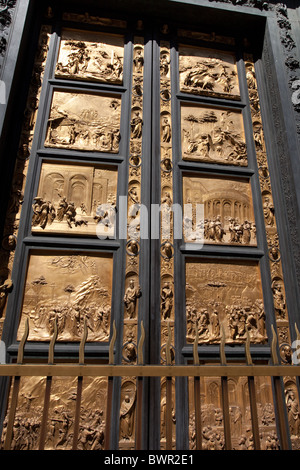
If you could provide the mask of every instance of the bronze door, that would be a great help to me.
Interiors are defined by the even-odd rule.
[[[15,287],[8,298],[3,334],[12,359],[28,323],[29,333],[26,352],[31,357],[46,361],[50,338],[57,332],[55,355],[56,361],[75,360],[82,337],[86,333],[85,361],[109,361],[109,341],[114,338],[114,364],[135,364],[142,360],[143,364],[192,363],[196,343],[201,363],[220,362],[220,340],[227,342],[227,360],[243,361],[245,344],[249,335],[255,357],[261,361],[269,360],[268,340],[273,324],[287,341],[289,336],[277,234],[261,119],[253,58],[234,38],[190,31],[174,26],[109,19],[109,23],[99,16],[64,13],[59,24],[50,18],[41,30],[18,159],[26,181],[23,201],[15,215],[16,225],[11,241],[19,237],[8,266]],[[113,383],[110,435],[112,448],[135,449],[136,381],[131,378],[116,378]],[[163,449],[166,445],[166,380],[146,379],[144,383],[142,444],[144,448]],[[185,377],[172,380],[172,440],[177,449],[193,449],[195,445],[193,427],[194,411],[190,405],[190,383]],[[204,435],[204,445],[222,448],[220,385],[217,380],[209,379],[202,386],[206,428],[214,428],[214,441]],[[84,423],[105,422],[106,381],[86,382],[84,409]],[[230,383],[230,404],[237,423],[233,436],[234,447],[239,448],[239,436],[246,432],[247,421],[237,418],[246,414],[248,406],[242,379]],[[57,413],[72,409],[67,391],[74,386],[58,380],[53,392],[57,400],[49,411],[54,429],[45,446],[69,446],[69,441],[60,442],[54,426]],[[39,391],[39,383],[33,381],[23,389],[24,404]],[[258,384],[264,392],[262,405],[267,408],[271,395],[271,384],[262,381]],[[142,357],[138,357],[138,346],[142,338]],[[88,407],[99,402],[93,414]],[[270,432],[275,430],[272,411]],[[92,448],[87,438],[82,447]]]

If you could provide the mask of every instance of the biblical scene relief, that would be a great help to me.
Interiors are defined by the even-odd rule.
[[[34,254],[30,256],[26,280],[21,319],[18,332],[18,341],[23,337],[25,320],[29,319],[29,335],[28,340],[37,341],[49,341],[54,333],[55,323],[57,323],[58,341],[81,341],[85,320],[88,328],[88,341],[108,341],[110,330],[111,302],[112,276],[113,262],[112,257],[102,255],[94,256],[61,254],[56,252],[52,254]]]
[[[202,450],[225,450],[224,425],[224,421],[222,407],[222,396],[220,379],[212,376],[201,381],[201,424]],[[229,409],[232,450],[254,450],[254,441],[252,432],[251,413],[248,386],[248,382],[246,377],[228,378]],[[270,379],[266,377],[258,377],[254,379],[257,397],[257,408],[261,450],[279,450],[279,440],[277,435],[274,408],[272,394],[272,385]],[[189,385],[190,402],[189,423],[189,441],[191,450],[196,450],[196,435],[193,382],[190,378]]]
[[[240,344],[246,341],[248,332],[251,343],[265,343],[267,339],[265,325],[265,313],[263,301],[259,268],[258,264],[250,262],[226,262],[221,260],[216,263],[212,261],[190,261],[186,262],[186,316],[187,334],[186,338],[188,342],[193,342],[198,328],[199,344],[204,343],[214,344],[219,343],[224,329],[226,344]]]
[[[123,54],[124,42],[123,37],[114,35],[83,31],[63,30],[58,60],[55,72],[56,77],[104,82],[121,84],[123,79]]]
[[[187,208],[190,203],[193,209],[189,215],[186,210],[184,217],[184,229],[185,239],[189,241],[197,240],[201,239],[205,243],[227,244],[234,245],[256,245],[256,227],[254,218],[251,189],[249,182],[241,179],[233,179],[218,177],[196,177],[185,175],[183,178],[183,201]],[[204,207],[204,220],[197,220],[195,213],[196,204],[202,204]]]
[[[11,450],[38,450],[39,444],[44,403],[45,385],[45,378],[37,377],[22,378],[13,430]],[[74,426],[77,389],[77,379],[55,377],[52,381],[45,446],[45,450],[71,450],[73,445]],[[81,404],[81,415],[77,445],[77,450],[100,450],[104,449],[107,382],[105,378],[96,378],[84,377]],[[1,448],[4,444],[8,419],[8,414],[4,421],[3,432],[1,442]]]
[[[247,157],[242,115],[240,111],[226,110],[225,109],[191,105],[181,105],[181,128],[182,150],[182,158],[185,160],[232,165],[247,166]]]
[[[234,55],[228,52],[224,52],[183,45],[179,47],[179,71],[180,89],[182,92],[234,99],[240,99],[237,69]]]
[[[135,422],[136,400],[136,387],[135,380],[131,378],[123,380],[121,387],[120,421],[119,442],[119,450],[135,450]]]
[[[285,378],[285,386],[284,384],[285,392],[285,401],[287,409],[290,433],[292,448],[294,450],[300,450],[300,413],[299,400],[298,387],[296,382],[296,378]]]
[[[107,168],[103,166],[93,166],[44,163],[42,167],[37,197],[34,198],[33,207],[32,232],[70,233],[74,234],[95,235],[106,237],[115,237],[115,212],[117,192],[117,170]]]
[[[120,133],[120,118],[121,100],[119,96],[114,97],[105,95],[95,94],[62,92],[54,92],[49,120],[45,146],[81,150],[115,153],[119,151]]]

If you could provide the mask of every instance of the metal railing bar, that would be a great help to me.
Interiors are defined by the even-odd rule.
[[[173,403],[172,396],[172,376],[167,376],[166,379],[166,450],[172,450],[172,401]],[[171,348],[171,331],[170,322],[168,322],[168,335],[166,343],[166,365],[170,367],[172,363]]]
[[[227,376],[221,376],[221,396],[222,400],[223,420],[224,428],[225,450],[231,450],[232,447],[231,442],[230,418],[229,408],[228,383]],[[220,354],[221,365],[227,367],[227,364],[225,352],[225,331],[224,326],[222,323],[221,328]]]
[[[249,375],[248,380],[248,386],[249,394],[250,406],[251,418],[252,428],[254,447],[255,450],[260,450],[260,440],[259,431],[258,416],[257,412],[256,395],[254,377]]]
[[[166,450],[172,450],[172,397],[172,377],[166,377]]]
[[[39,450],[44,450],[47,434],[47,429],[49,409],[50,400],[52,383],[53,375],[51,374],[47,376],[46,383],[44,401],[44,405],[42,418],[41,425],[40,437],[39,446]],[[58,334],[57,320],[56,318],[53,325],[54,327],[53,335],[49,344],[48,363],[50,366],[54,364],[54,350],[55,344]]]
[[[229,408],[228,387],[228,382],[227,377],[222,376],[221,379],[221,388],[222,402],[223,416],[224,430],[225,446],[225,450],[230,450],[232,449],[231,440],[230,419]]]
[[[136,447],[135,445],[136,450],[141,450],[142,446],[142,420],[143,412],[142,408],[143,400],[143,378],[139,377],[137,379],[137,394],[136,417]],[[145,337],[145,332],[144,328],[143,321],[141,321],[141,336],[138,345],[138,352],[137,361],[138,365],[143,365],[144,361],[143,348]]]
[[[256,398],[255,381],[253,376],[248,376],[248,386],[249,394],[250,408],[252,428],[253,440],[255,450],[260,450],[260,437],[258,419],[257,407]],[[247,339],[245,344],[245,348],[247,364],[253,366],[253,363],[250,351],[250,337],[248,329],[247,331]]]
[[[196,450],[202,450],[202,433],[201,412],[201,403],[200,384],[200,377],[195,377],[194,380],[194,395],[195,417],[195,423],[196,445]]]
[[[7,425],[6,434],[4,445],[4,450],[10,450],[12,441],[13,433],[13,429],[18,400],[21,379],[20,375],[16,375],[14,378],[11,401],[10,406]],[[24,358],[24,349],[29,333],[29,322],[27,317],[25,324],[25,328],[24,333],[20,342],[17,359],[17,362],[20,366],[23,362]]]
[[[13,433],[13,428],[15,417],[18,399],[19,390],[20,386],[20,376],[15,376],[14,381],[12,395],[9,412],[6,434],[4,445],[4,450],[9,450],[11,449],[11,445]]]
[[[73,439],[72,450],[77,450],[79,432],[80,418],[81,404],[82,392],[83,382],[83,378],[82,376],[78,376],[77,387],[76,401],[75,414],[74,422]]]
[[[81,403],[82,395],[83,381],[83,377],[79,375],[77,379],[77,389],[76,398],[75,413],[74,424],[73,437],[72,450],[77,450],[79,431],[80,421]],[[87,338],[88,332],[86,319],[84,319],[84,323],[83,334],[80,344],[79,351],[79,364],[85,364],[84,350]]]
[[[201,411],[201,388],[200,377],[194,377],[194,397],[195,419],[195,432],[196,450],[202,450],[202,434]],[[199,364],[198,345],[199,339],[198,327],[196,323],[195,334],[195,338],[193,348],[194,366],[198,366]]]
[[[110,447],[110,434],[111,426],[112,406],[113,384],[113,374],[107,374],[102,375],[108,377],[107,390],[106,414],[105,432],[104,449],[109,451]],[[108,367],[114,368],[114,347],[116,339],[117,334],[115,321],[114,319],[113,326],[113,332],[109,348],[109,363]],[[87,367],[86,365],[83,367]]]
[[[87,364],[81,365],[68,363],[66,364],[0,364],[0,376],[68,376],[73,377],[77,376],[106,377],[123,377],[121,376],[140,377],[222,377],[254,376],[285,377],[300,376],[300,366],[292,365],[235,365],[227,364],[226,366],[218,365],[202,365],[198,366],[190,365],[120,365],[98,364]]]
[[[39,450],[44,450],[45,442],[46,442],[47,428],[48,417],[50,400],[52,383],[52,376],[47,376],[45,392],[43,412],[41,424],[40,438],[39,445]]]

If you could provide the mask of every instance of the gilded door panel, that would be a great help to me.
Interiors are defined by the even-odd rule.
[[[202,379],[200,388],[201,400],[201,424],[202,432],[201,434],[203,450],[224,450],[225,446],[224,431],[224,420],[222,408],[221,389],[221,382],[219,377],[210,377]],[[230,425],[232,440],[232,446],[233,450],[254,450],[254,445],[251,420],[251,413],[247,378],[242,377],[228,379],[230,418]],[[277,434],[273,399],[272,394],[272,383],[268,377],[255,377],[255,386],[260,406],[258,410],[258,421],[260,433],[260,444],[262,450],[279,450],[280,446]],[[189,381],[189,394],[191,406],[189,412],[189,448],[196,451],[196,443],[194,397],[194,384],[191,378]]]
[[[73,443],[77,386],[77,378],[65,377],[54,377],[51,383],[51,393],[49,403],[48,418],[46,426],[45,450],[72,450]],[[40,441],[45,393],[46,377],[22,377],[13,430],[12,450],[38,450]],[[107,387],[107,378],[84,377],[82,387],[81,415],[77,445],[77,450],[100,450],[104,449],[105,431]],[[6,417],[4,424],[4,428],[1,440],[2,446],[5,441],[7,421]]]
[[[56,78],[63,78],[101,82],[107,83],[122,84],[123,79],[124,40],[123,36],[93,32],[63,29],[59,53],[55,71]]]
[[[21,339],[24,332],[26,318],[29,322],[29,341],[49,341],[53,335],[55,322],[57,323],[58,341],[81,341],[85,320],[88,328],[88,341],[108,341],[110,330],[111,300],[112,284],[112,257],[103,253],[95,255],[83,255],[72,253],[71,254],[58,252],[54,253],[32,253],[29,259],[25,287],[21,317],[17,339]]]
[[[235,57],[233,53],[220,51],[193,46],[179,45],[179,71],[180,89],[182,92],[208,96],[236,99],[240,99],[238,76]]]
[[[77,93],[58,91],[54,91],[48,125],[47,134],[45,142],[45,147],[52,147],[90,151],[118,153],[120,137],[120,119],[121,99],[119,95],[115,96],[110,96],[102,94],[95,94],[81,92]]]
[[[103,165],[83,165],[57,162],[53,163],[44,162],[42,165],[39,185],[37,195],[34,199],[33,204],[32,233],[46,233],[71,235],[73,234],[95,236],[102,238],[115,238],[115,210],[117,198],[117,168]]]
[[[189,160],[210,163],[218,163],[228,165],[247,166],[247,158],[246,147],[242,114],[240,110],[230,110],[218,107],[209,107],[204,105],[186,104],[181,104],[181,134],[182,156],[183,160]]]
[[[264,344],[267,340],[265,325],[265,315],[259,267],[258,263],[253,262],[189,259],[186,263],[186,340],[193,343],[198,329],[199,344],[207,343],[212,344],[220,342],[223,330],[225,335],[226,344],[244,344],[249,333],[250,342]]]
[[[184,174],[183,179],[183,200],[185,210],[190,205],[192,209],[190,218],[186,213],[184,220],[184,233],[186,241],[191,242],[200,240],[206,244],[215,244],[245,246],[256,246],[257,244],[253,205],[251,188],[249,180],[238,178],[227,178],[215,176],[197,175]],[[197,221],[197,215],[195,211],[197,204],[204,206],[200,214],[204,216]]]

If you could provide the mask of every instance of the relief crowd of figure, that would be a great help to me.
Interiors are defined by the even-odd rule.
[[[202,450],[225,450],[225,443],[223,425],[223,416],[221,408],[215,407],[211,405],[204,405],[202,408],[202,420],[204,424],[202,431]],[[244,419],[240,406],[232,405],[229,411],[232,435],[232,446],[233,450],[255,450],[254,441],[251,426],[251,422]],[[275,416],[271,404],[267,403],[259,408],[259,415],[261,423],[261,430],[260,434],[261,448],[264,450],[279,450],[280,447],[278,438],[275,429]],[[191,450],[196,450],[195,417],[194,411],[190,415],[190,446]],[[248,407],[245,414],[249,415],[250,411]]]
[[[98,276],[94,275],[89,277],[86,281],[76,286],[70,284],[66,285],[63,291],[64,295],[56,298],[43,297],[43,285],[47,288],[47,282],[42,276],[40,279],[33,281],[35,297],[33,298],[26,297],[24,305],[24,313],[29,318],[30,328],[30,337],[36,339],[43,339],[51,337],[54,332],[55,322],[57,326],[58,338],[61,339],[78,341],[82,338],[84,322],[86,322],[90,339],[96,339],[104,341],[108,340],[110,328],[110,316],[111,310],[109,296],[107,288],[102,285]],[[55,285],[51,284],[52,287],[55,291]]]
[[[89,79],[97,79],[103,81],[122,83],[123,68],[122,58],[118,56],[116,52],[113,49],[110,57],[108,52],[100,48],[98,44],[89,45],[82,41],[71,41],[65,41],[64,47],[68,52],[64,61],[58,61],[56,69],[56,75],[70,77],[72,78],[81,77]]]
[[[219,85],[223,93],[231,93],[236,84],[237,73],[233,70],[229,73],[227,72],[228,67],[223,64],[219,59],[210,59],[205,61],[199,62],[193,66],[192,65],[180,68],[180,73],[184,74],[183,86],[183,90],[188,92],[215,91],[217,85]]]
[[[194,341],[197,326],[199,337],[199,342],[219,342],[221,337],[221,323],[225,328],[227,342],[240,343],[246,340],[248,331],[251,341],[256,342],[263,342],[266,340],[265,321],[265,314],[262,300],[256,300],[253,304],[250,300],[248,304],[240,304],[221,306],[216,302],[212,302],[213,305],[207,308],[203,307],[199,308],[195,303],[191,303],[186,307],[187,329],[187,341]]]
[[[198,223],[195,228],[192,220],[185,217],[184,221],[185,223],[185,232],[186,238],[190,240],[203,238],[205,241],[221,243],[240,244],[249,245],[251,241],[256,241],[256,224],[250,221],[245,220],[241,223],[238,218],[229,217],[226,230],[219,214],[211,218],[205,218],[203,222]]]
[[[87,226],[89,222],[90,217],[88,218],[86,214],[86,209],[83,202],[80,207],[76,207],[74,202],[69,202],[66,197],[62,197],[56,207],[51,201],[47,201],[40,197],[34,197],[33,210],[32,226],[35,227],[39,226],[43,229],[50,226],[55,222],[67,222],[68,227],[71,229],[75,227]],[[107,203],[103,208],[101,204],[97,206],[97,202],[95,200],[93,209],[94,215],[92,218],[94,223],[96,224],[100,222],[107,227],[112,227],[114,222],[115,213],[114,209],[115,205],[114,203]]]
[[[183,151],[183,158],[192,159],[209,162],[219,162],[225,164],[237,164],[243,166],[247,166],[247,159],[246,146],[242,132],[236,121],[237,116],[233,115],[234,121],[230,115],[233,114],[228,112],[202,111],[201,108],[193,108],[189,115],[187,110],[183,108],[182,123]]]
[[[75,418],[71,412],[64,406],[60,406],[55,408],[49,417],[48,428],[45,445],[45,450],[52,450],[71,449],[73,442],[73,427]],[[25,411],[18,411],[15,418],[13,429],[11,450],[38,450],[41,426],[42,407],[37,408],[34,415],[30,415]],[[82,407],[81,419],[79,429],[77,447],[78,450],[103,450],[104,446],[104,438],[105,424],[102,410],[92,410]],[[8,420],[6,416],[4,422],[1,440],[1,448],[3,448],[6,435]]]

